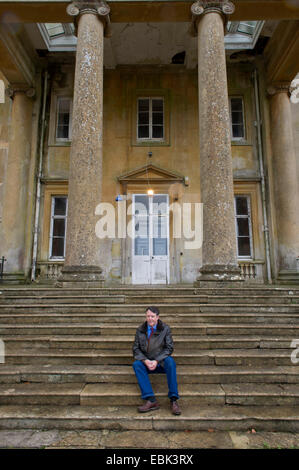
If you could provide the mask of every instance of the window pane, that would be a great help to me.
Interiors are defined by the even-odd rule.
[[[244,133],[243,126],[242,124],[233,124],[232,129],[232,133],[233,137],[238,138],[244,137]]]
[[[52,245],[52,251],[51,256],[54,257],[63,257],[64,255],[64,238],[53,238]]]
[[[153,130],[152,135],[153,138],[163,138],[163,126],[153,126]]]
[[[54,37],[58,35],[64,34],[64,30],[62,24],[60,23],[45,23],[48,33],[50,37],[50,38]]]
[[[152,102],[152,111],[155,112],[160,111],[158,112],[163,112],[163,100],[161,99],[153,99]]]
[[[167,254],[167,238],[154,238],[153,241],[153,255],[156,256],[166,256]]]
[[[59,126],[57,130],[57,138],[61,138],[68,139],[69,135],[69,127],[67,126]]]
[[[161,113],[153,113],[153,115],[152,119],[153,125],[163,125],[163,114]]]
[[[59,125],[57,129],[57,138],[63,138],[68,139],[69,135],[69,126],[67,125]]]
[[[143,112],[138,114],[140,115],[138,116],[139,120],[138,123],[139,125],[144,124],[148,125],[149,123],[149,113],[145,113]]]
[[[149,199],[147,195],[136,195],[135,198],[135,214],[143,215],[147,215],[149,210]]]
[[[149,112],[149,99],[139,99],[138,102],[138,112]]]
[[[242,105],[242,98],[231,98],[231,110],[234,111],[242,111],[243,106]]]
[[[232,133],[232,137],[235,138],[245,138],[244,125],[243,102],[242,98],[230,98],[231,106],[231,111]]]
[[[232,114],[232,120],[233,124],[243,124],[243,113],[240,111],[233,111]]]
[[[65,233],[65,219],[54,219],[53,224],[53,236],[55,236],[64,237]]]
[[[135,255],[149,256],[149,221],[147,216],[135,216],[134,235],[134,247]]]
[[[148,256],[149,256],[149,239],[147,238],[140,238],[138,237],[134,239],[135,245],[135,255]]]
[[[163,255],[167,255],[167,218],[164,216],[159,216],[155,215],[154,217],[153,215],[153,254],[154,256]],[[163,202],[162,205],[164,205]]]
[[[248,215],[248,206],[247,197],[236,197],[236,211],[237,215]]]
[[[248,218],[244,218],[240,219],[240,217],[237,222],[238,224],[238,235],[241,236],[248,236],[249,238],[249,222]]]
[[[67,199],[65,198],[55,197],[54,210],[54,215],[66,215],[66,211]]]
[[[59,138],[68,139],[70,134],[69,130],[70,124],[70,110],[71,102],[70,98],[60,98],[58,101],[58,111],[57,130],[56,134],[57,138]]]
[[[159,214],[166,215],[167,213],[167,196],[165,195],[154,195],[153,198],[153,214]]]
[[[142,139],[143,138],[149,138],[149,126],[138,126],[138,138]]]
[[[246,256],[250,257],[251,256],[250,247],[250,241],[249,237],[240,237],[242,238],[238,238],[238,256]]]
[[[135,228],[134,226],[135,232],[135,238],[140,238],[145,239],[149,237],[149,222],[148,217],[137,216],[136,218],[135,216]]]
[[[70,111],[70,98],[61,98],[58,100],[59,106],[58,104],[58,109],[59,113],[69,113]]]
[[[153,238],[167,238],[167,218],[164,216],[155,216],[157,215],[153,216]]]
[[[255,21],[249,21],[245,22],[240,22],[238,29],[238,32],[245,33],[251,35],[253,35],[256,25],[257,22]]]
[[[69,126],[70,119],[70,115],[66,113],[60,113],[58,117],[58,126]]]

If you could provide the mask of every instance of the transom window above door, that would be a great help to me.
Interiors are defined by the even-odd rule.
[[[164,101],[163,97],[139,97],[137,104],[137,140],[140,141],[150,140],[151,141],[163,141],[165,132],[164,129]]]

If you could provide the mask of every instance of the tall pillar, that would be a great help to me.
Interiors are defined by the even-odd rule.
[[[292,120],[291,105],[289,95],[289,89],[290,83],[281,83],[269,87],[271,118],[271,132],[275,202],[278,243],[278,265],[279,276],[293,272],[296,276],[296,259],[299,255],[299,192],[296,168],[296,159],[293,134],[292,129]],[[297,275],[299,281],[299,273]]]
[[[11,85],[8,89],[8,93],[12,100],[8,157],[5,176],[3,205],[1,255],[8,259],[4,266],[5,278],[15,281],[23,281],[28,273],[25,273],[25,252],[26,230],[32,228],[26,226],[27,216],[28,184],[31,149],[32,113],[34,90],[28,86],[18,85],[15,86]]]
[[[231,2],[223,1],[214,2],[200,1],[193,4],[191,8],[198,39],[198,79],[199,113],[200,168],[201,201],[203,205],[203,231],[202,266],[196,284],[200,286],[215,286],[220,287],[232,284],[237,285],[237,281],[242,281],[237,259],[237,251],[234,206],[232,161],[227,78],[224,39],[224,24],[227,14],[233,13],[234,7]]]
[[[69,14],[76,17],[77,35],[78,39],[77,44],[72,125],[72,138],[69,175],[68,211],[65,262],[59,281],[64,285],[77,285],[81,282],[88,286],[100,286],[103,281],[100,254],[100,241],[96,236],[95,230],[97,219],[95,212],[96,207],[101,201],[102,179],[102,151],[103,129],[103,51],[105,18],[109,12],[109,6],[92,0],[76,2],[68,6],[67,10]]]

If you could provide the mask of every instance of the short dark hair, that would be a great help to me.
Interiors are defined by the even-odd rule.
[[[154,306],[151,306],[146,308],[146,312],[149,310],[157,315],[159,315],[159,310],[158,308]]]

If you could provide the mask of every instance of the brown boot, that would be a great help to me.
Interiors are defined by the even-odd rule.
[[[172,412],[175,415],[179,415],[181,414],[181,410],[177,402],[178,401],[173,401],[170,403]]]
[[[158,401],[152,402],[148,400],[145,404],[139,407],[138,406],[138,411],[142,413],[148,412],[149,411],[156,410],[160,408]]]

